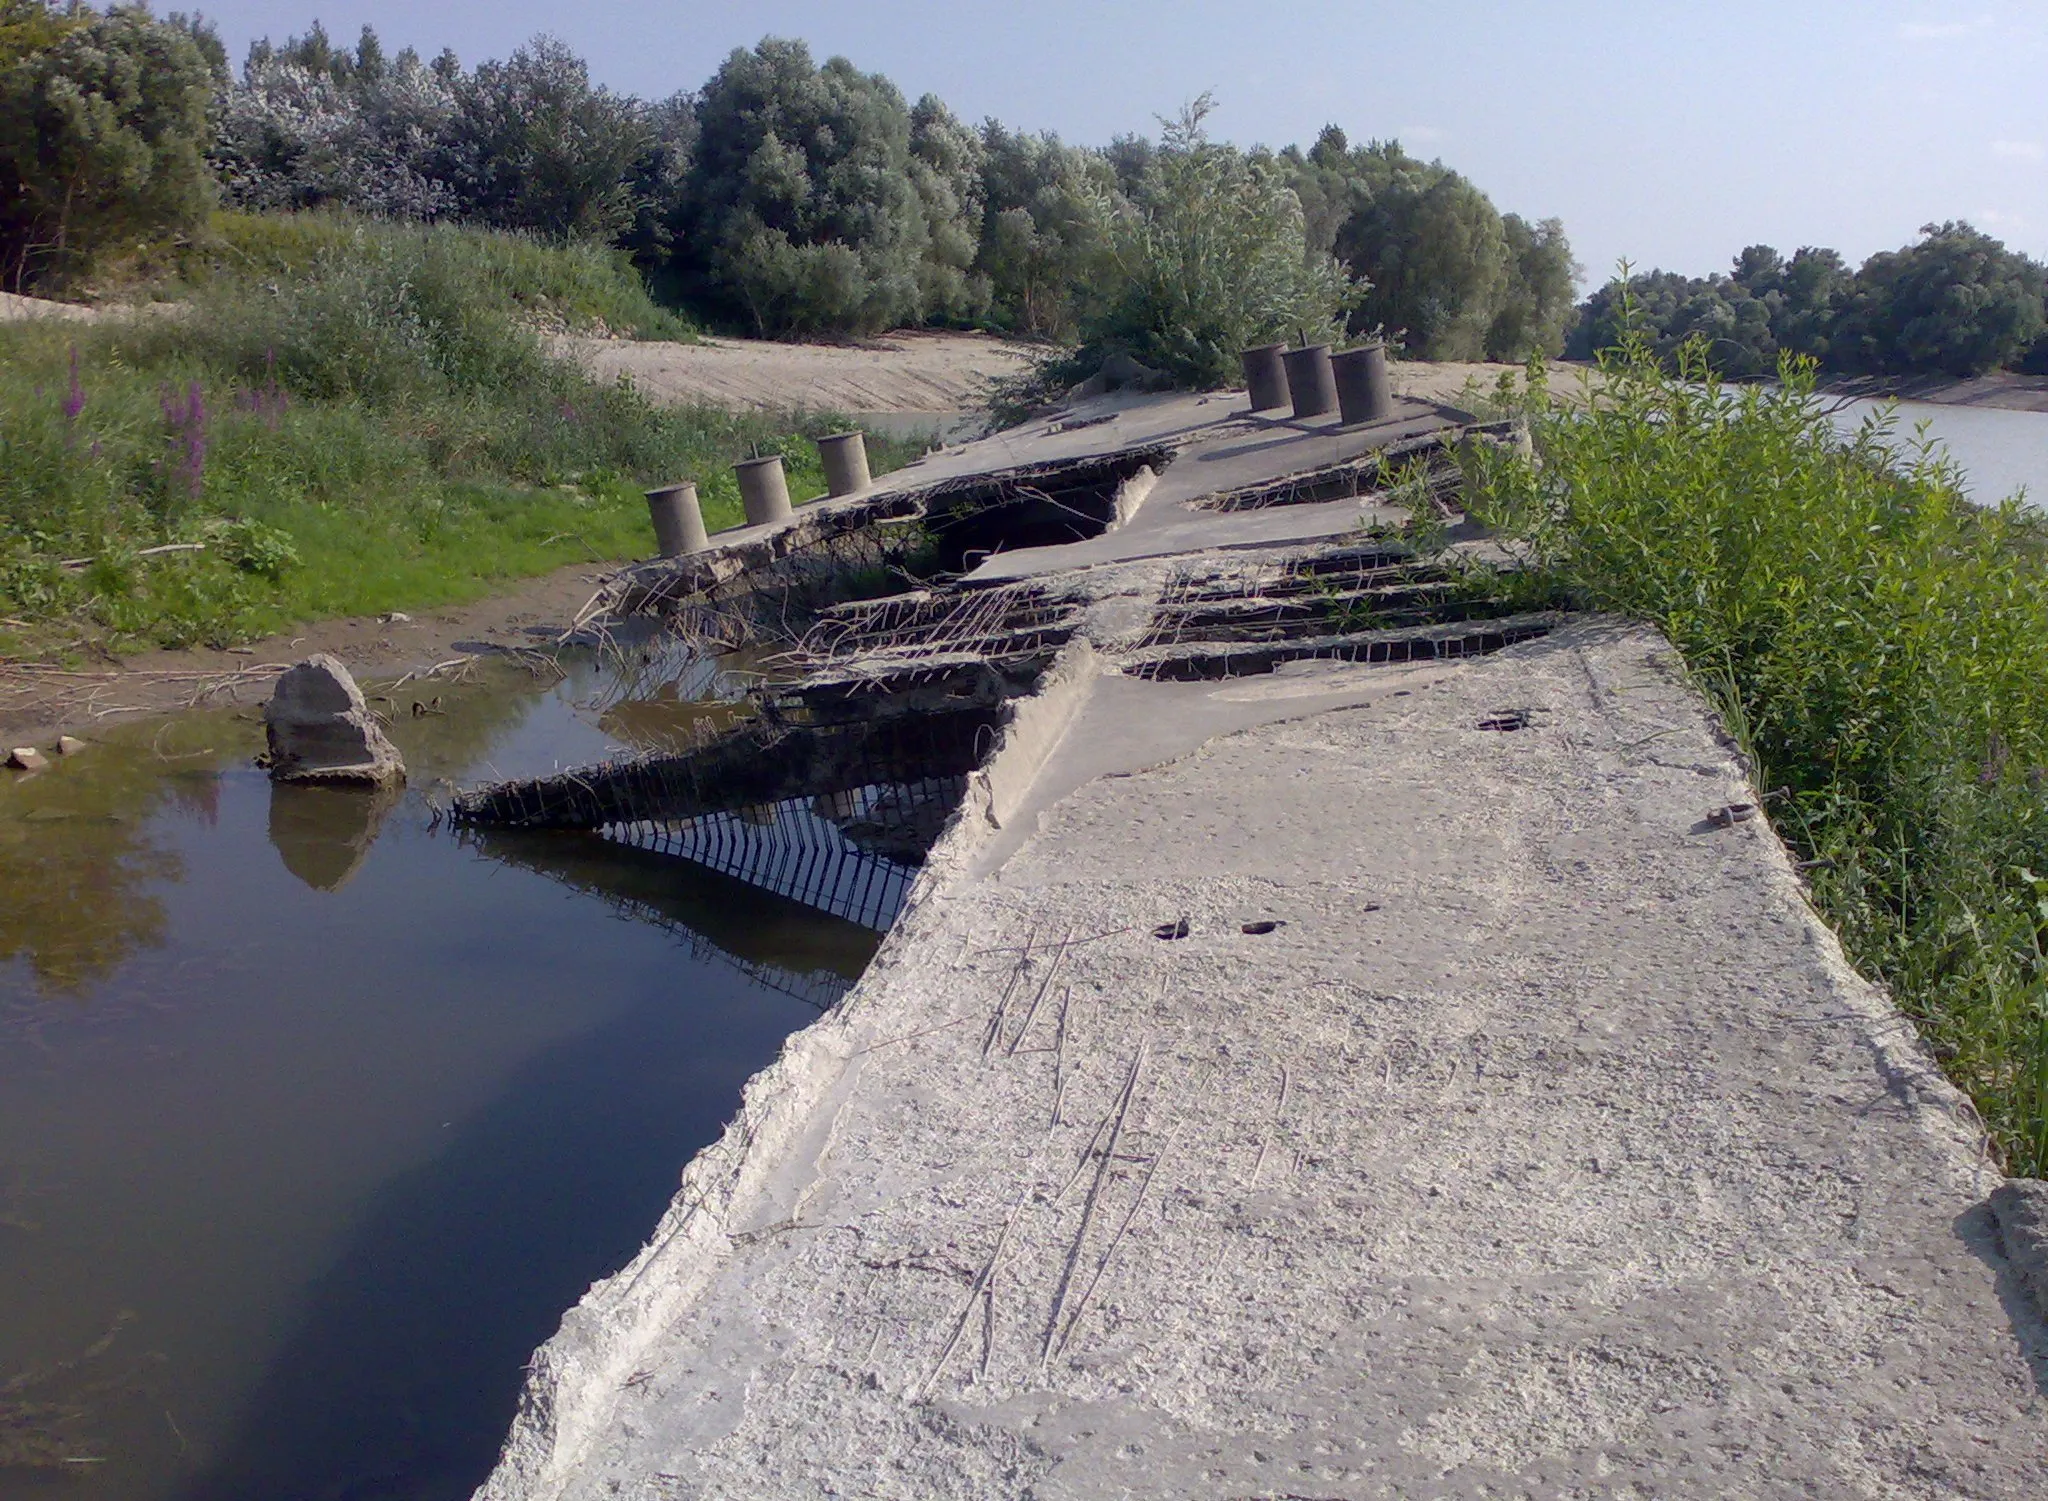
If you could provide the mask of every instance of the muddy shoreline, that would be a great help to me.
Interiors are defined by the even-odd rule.
[[[238,648],[155,650],[115,659],[62,664],[0,663],[0,746],[43,745],[64,732],[88,739],[108,726],[196,707],[232,707],[266,700],[276,671],[315,652],[332,652],[366,681],[383,682],[464,657],[551,648],[617,565],[585,562],[522,582],[498,594],[464,605],[421,610],[415,615],[346,617],[308,623]]]

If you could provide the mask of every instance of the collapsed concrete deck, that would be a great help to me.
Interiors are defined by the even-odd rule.
[[[1375,497],[1232,510],[1204,504],[1358,456],[1355,434],[1309,462],[1284,439],[1224,488],[1186,478],[1188,405],[1155,404],[1130,425],[1183,423],[1180,454],[1121,523],[1094,537],[985,559],[983,582],[1054,581],[1071,607],[1034,678],[860,986],[754,1081],[726,1139],[691,1163],[673,1208],[637,1260],[586,1298],[541,1353],[490,1497],[1318,1497],[1564,1495],[2036,1496],[2048,1483],[2048,1333],[2005,1259],[1984,1198],[1998,1182],[1967,1112],[1883,997],[1850,972],[1765,823],[1725,811],[1759,797],[1657,635],[1613,620],[1548,615],[1406,622],[1382,601],[1361,630],[1343,608],[1303,621],[1245,583],[1328,568]],[[943,634],[892,667],[863,648],[859,674],[894,682],[948,663]],[[1212,452],[1247,443],[1248,425],[1226,409],[1199,439]]]

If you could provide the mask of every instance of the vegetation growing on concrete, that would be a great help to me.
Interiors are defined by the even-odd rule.
[[[1537,464],[1504,450],[1474,450],[1474,507],[1524,547],[1542,586],[1566,588],[1586,606],[1649,619],[1664,629],[1751,757],[1773,822],[1805,863],[1814,899],[1859,967],[1888,984],[1950,1074],[1974,1099],[1998,1154],[2014,1175],[2048,1174],[2048,573],[2048,533],[2016,500],[1983,510],[1968,503],[1947,460],[1924,447],[1896,460],[1884,423],[1871,423],[1845,443],[1815,397],[1811,365],[1787,360],[1776,387],[1721,385],[1700,342],[1680,346],[1669,374],[1643,331],[1628,328],[1577,412],[1536,403]]]
[[[741,519],[729,463],[756,451],[784,451],[799,499],[823,491],[812,446],[772,418],[652,407],[627,386],[601,384],[547,354],[534,324],[536,289],[570,312],[659,319],[628,271],[604,280],[602,252],[560,251],[458,228],[420,229],[321,219],[230,221],[235,256],[223,256],[179,311],[83,325],[36,320],[0,329],[0,644],[230,642],[304,618],[415,608],[479,597],[495,583],[575,561],[643,556],[649,545],[643,485],[694,475],[713,528]]]

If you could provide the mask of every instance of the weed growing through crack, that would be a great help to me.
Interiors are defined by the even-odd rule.
[[[1887,418],[1842,438],[1813,389],[1812,369],[1788,360],[1777,385],[1723,386],[1696,345],[1683,352],[1675,375],[1662,371],[1638,335],[1603,359],[1580,412],[1548,405],[1538,373],[1530,409],[1541,460],[1481,447],[1467,455],[1473,512],[1526,554],[1532,587],[1563,589],[1581,606],[1654,621],[1673,642],[1750,757],[1758,786],[1790,789],[1768,806],[1775,825],[1809,867],[1813,898],[1861,970],[1886,982],[1953,1079],[1972,1096],[2008,1172],[2048,1174],[2048,568],[2048,527],[2016,499],[1981,509],[1964,499],[1952,463],[1925,442],[1900,444]]]

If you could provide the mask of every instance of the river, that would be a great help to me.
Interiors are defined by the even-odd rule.
[[[262,734],[254,714],[202,713],[118,732],[34,777],[0,776],[0,1497],[156,1501],[337,1497],[456,1501],[485,1477],[511,1418],[525,1360],[590,1282],[623,1264],[658,1220],[686,1160],[734,1114],[741,1084],[860,975],[878,933],[702,868],[584,836],[479,840],[437,823],[431,801],[449,782],[537,772],[681,735],[735,694],[735,679],[703,663],[636,657],[630,674],[583,659],[561,679],[504,664],[468,684],[410,684],[390,707],[413,780],[402,797],[272,787],[251,761]]]
[[[1926,435],[1942,444],[1964,471],[1968,493],[1980,503],[1992,503],[2024,489],[2030,503],[2037,508],[2048,504],[2048,413],[1910,401],[1896,402],[1897,441],[1912,440],[1924,424]],[[1844,431],[1852,431],[1871,414],[1882,410],[1886,403],[1857,399],[1841,403],[1834,418]]]

